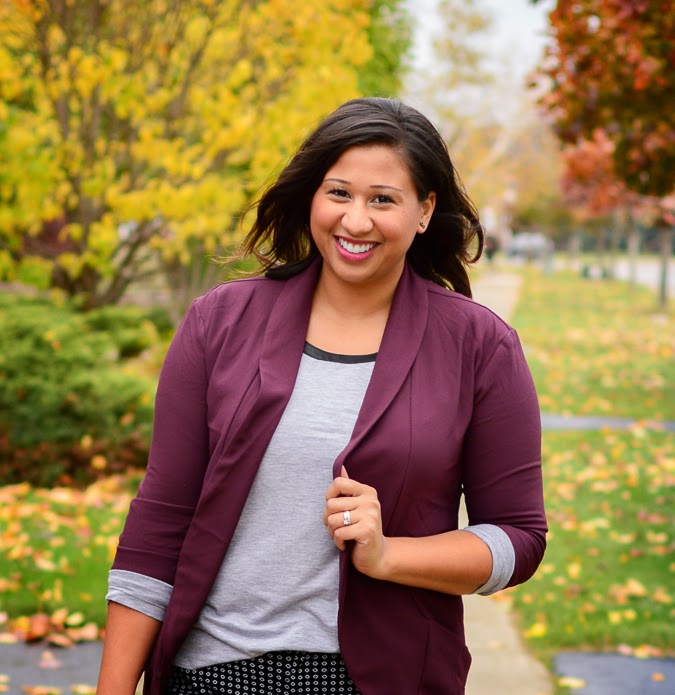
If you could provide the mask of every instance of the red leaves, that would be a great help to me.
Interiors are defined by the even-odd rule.
[[[578,145],[582,139],[591,140],[598,128],[602,128],[615,145],[611,156],[616,176],[631,189],[643,195],[662,197],[673,191],[672,171],[675,166],[675,82],[674,76],[675,14],[671,4],[660,0],[558,0],[557,6],[549,15],[555,43],[547,48],[545,59],[539,71],[539,81],[549,80],[548,94],[540,102],[553,121],[557,132],[563,141]]]

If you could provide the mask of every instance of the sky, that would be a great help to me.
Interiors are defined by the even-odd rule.
[[[487,11],[493,18],[492,26],[485,35],[486,41],[480,47],[488,55],[488,61],[496,66],[497,70],[508,73],[509,80],[517,84],[523,83],[527,74],[535,67],[542,52],[546,37],[547,15],[553,4],[553,0],[545,0],[534,6],[526,0],[475,0],[477,5]],[[408,11],[415,21],[414,42],[412,55],[413,65],[417,70],[424,70],[432,61],[431,49],[434,35],[438,25],[435,12],[438,0],[407,0]]]

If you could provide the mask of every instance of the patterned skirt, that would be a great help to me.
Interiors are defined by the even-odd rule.
[[[175,667],[166,695],[360,695],[349,676],[339,653],[315,653],[295,651],[268,652],[255,658],[219,664],[194,670]]]

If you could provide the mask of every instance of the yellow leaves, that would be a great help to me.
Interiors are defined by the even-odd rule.
[[[559,686],[574,690],[580,689],[586,686],[586,681],[580,678],[569,676],[565,676],[567,677],[562,677],[557,680]]]
[[[76,627],[81,625],[85,621],[84,615],[80,612],[74,612],[66,617],[65,621],[65,625],[69,627]]]
[[[93,468],[100,471],[105,469],[107,466],[107,461],[105,457],[101,455],[97,455],[92,458],[90,464]]]
[[[547,627],[545,622],[540,621],[536,622],[529,628],[523,633],[526,638],[539,638],[544,637],[547,633]]]
[[[672,603],[672,598],[668,592],[662,587],[657,587],[653,593],[651,597],[655,602],[664,604],[668,604]]]
[[[571,562],[567,567],[567,572],[570,578],[574,579],[578,579],[581,573],[581,564],[578,562]]]
[[[56,259],[57,264],[71,277],[75,278],[79,277],[82,272],[84,265],[82,257],[74,253],[66,252],[58,255]]]

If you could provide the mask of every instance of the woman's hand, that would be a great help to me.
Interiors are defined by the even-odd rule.
[[[351,555],[354,566],[363,573],[374,578],[379,578],[385,575],[387,541],[382,532],[381,509],[376,490],[349,478],[346,469],[342,466],[342,476],[335,479],[326,492],[326,505],[324,513],[324,523],[327,527],[336,546],[342,551],[348,548],[348,542],[353,541],[351,545]],[[349,525],[345,525],[345,512],[348,512]]]
[[[357,570],[372,578],[458,595],[472,593],[489,579],[492,571],[492,554],[486,543],[471,532],[457,530],[424,537],[384,537],[382,530],[381,510],[376,489],[349,478],[343,466],[341,477],[335,479],[327,491],[324,521],[336,546],[342,551],[351,547],[351,559]],[[345,525],[345,512],[349,512],[349,525]]]

